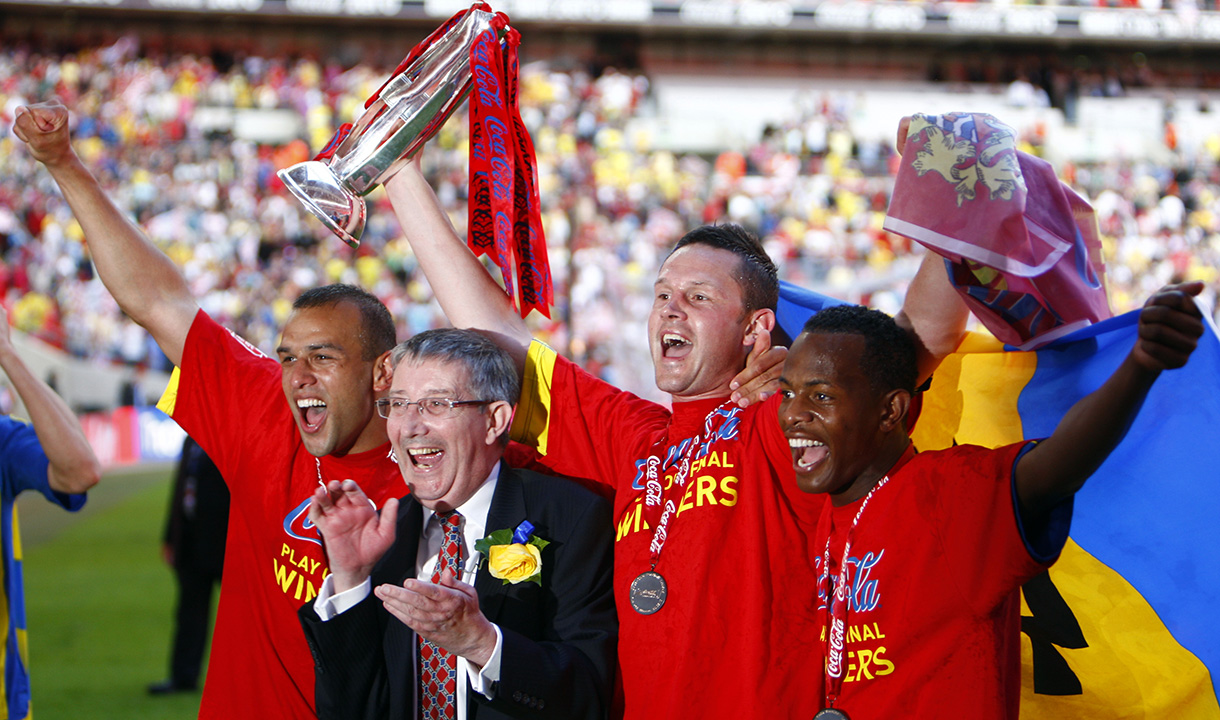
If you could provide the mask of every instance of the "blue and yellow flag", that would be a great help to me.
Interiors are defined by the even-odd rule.
[[[1057,564],[1023,588],[1022,719],[1118,720],[1220,719],[1214,675],[1220,668],[1220,628],[1211,612],[1220,596],[1220,467],[1220,339],[1210,323],[1186,367],[1161,374],[1125,439],[1077,495],[1070,539]],[[1137,333],[1136,311],[1079,330],[1031,353],[1011,350],[989,336],[973,334],[937,369],[913,436],[918,449],[931,450],[964,443],[997,446],[1021,439],[1048,437],[1071,405],[1101,385],[1129,352]],[[803,319],[790,294],[781,294],[780,324],[790,336],[798,335]]]

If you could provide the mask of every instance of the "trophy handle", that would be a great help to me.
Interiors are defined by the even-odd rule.
[[[293,165],[277,173],[285,185],[310,213],[353,248],[357,248],[365,226],[366,206],[363,199],[346,188],[340,178],[325,163],[311,160]]]

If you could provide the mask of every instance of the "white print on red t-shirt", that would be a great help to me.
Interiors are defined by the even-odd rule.
[[[868,552],[861,558],[851,557],[846,560],[851,586],[848,601],[848,610],[852,613],[868,612],[876,608],[880,602],[879,580],[870,578],[877,565],[881,560],[885,551],[877,553]],[[814,558],[814,565],[818,573],[818,589],[819,611],[826,609],[828,599],[832,591],[830,584],[832,579],[823,565],[823,558],[819,556]]]
[[[257,348],[240,336],[228,328],[224,328],[236,341],[253,355],[258,357],[271,359]]]
[[[700,466],[699,461],[709,454],[711,446],[718,441],[733,441],[739,438],[739,431],[741,407],[733,407],[728,409],[718,408],[713,412],[712,423],[718,418],[724,418],[707,439],[694,453],[690,471],[692,475]],[[661,465],[662,472],[672,470],[682,458],[695,438],[691,437],[669,446],[666,451],[664,460]],[[635,460],[637,473],[631,487],[636,490],[645,490],[648,457]],[[665,490],[668,491],[673,479],[673,474],[666,476]]]
[[[738,501],[738,478],[727,450],[712,450],[712,445],[719,441],[732,442],[740,439],[739,431],[741,407],[715,409],[713,419],[723,418],[719,426],[714,429],[706,442],[695,448],[688,472],[684,491],[674,510],[676,517],[688,510],[700,508],[734,507]],[[627,509],[617,522],[616,542],[641,530],[651,531],[651,527],[643,517],[644,497],[642,493]],[[694,438],[687,438],[668,447],[661,468],[664,474],[661,484],[666,494],[671,490],[682,459]],[[647,457],[634,461],[637,472],[632,488],[646,493],[645,485],[649,466]]]
[[[848,623],[845,634],[847,649],[847,667],[843,678],[845,683],[867,680],[892,674],[895,669],[894,663],[886,658],[887,646],[882,643],[886,637],[878,622],[868,620],[867,616],[860,616],[877,608],[881,600],[879,581],[871,576],[885,553],[883,549],[880,553],[869,552],[859,558],[851,557],[846,560],[850,587],[848,595]],[[828,598],[834,593],[830,583],[834,580],[823,566],[823,557],[816,557],[814,563],[818,573],[818,611],[825,619]],[[821,632],[821,642],[826,641],[826,630],[824,625]]]

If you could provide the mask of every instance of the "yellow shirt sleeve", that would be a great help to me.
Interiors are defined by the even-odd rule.
[[[557,354],[552,348],[537,340],[533,340],[529,347],[523,376],[521,393],[510,434],[512,440],[534,447],[542,456],[547,454],[552,381]]]
[[[167,386],[158,402],[156,407],[167,415],[172,417],[175,409],[180,377],[180,369],[176,366],[172,372],[171,377]]]

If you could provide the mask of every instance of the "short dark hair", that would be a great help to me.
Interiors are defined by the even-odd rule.
[[[823,309],[811,317],[803,327],[803,333],[836,334],[856,334],[865,338],[865,347],[860,364],[874,390],[882,394],[894,389],[902,389],[913,395],[918,374],[915,345],[908,333],[898,326],[892,317],[881,311],[856,305],[841,305]]]
[[[395,347],[390,358],[392,367],[396,370],[404,359],[417,362],[435,359],[464,366],[467,370],[471,399],[503,401],[515,406],[520,394],[520,376],[510,354],[474,329],[439,328],[421,332]]]
[[[776,310],[779,291],[778,270],[757,238],[740,225],[729,223],[701,226],[692,230],[677,242],[670,254],[689,245],[702,245],[727,250],[737,255],[740,261],[738,281],[742,289],[744,306],[747,314],[760,309]]]
[[[292,305],[293,310],[331,306],[344,302],[353,303],[361,313],[362,325],[359,333],[363,346],[363,360],[374,360],[383,353],[393,349],[397,341],[395,325],[392,317],[385,305],[375,296],[360,288],[349,284],[336,283],[310,289],[299,295]]]

